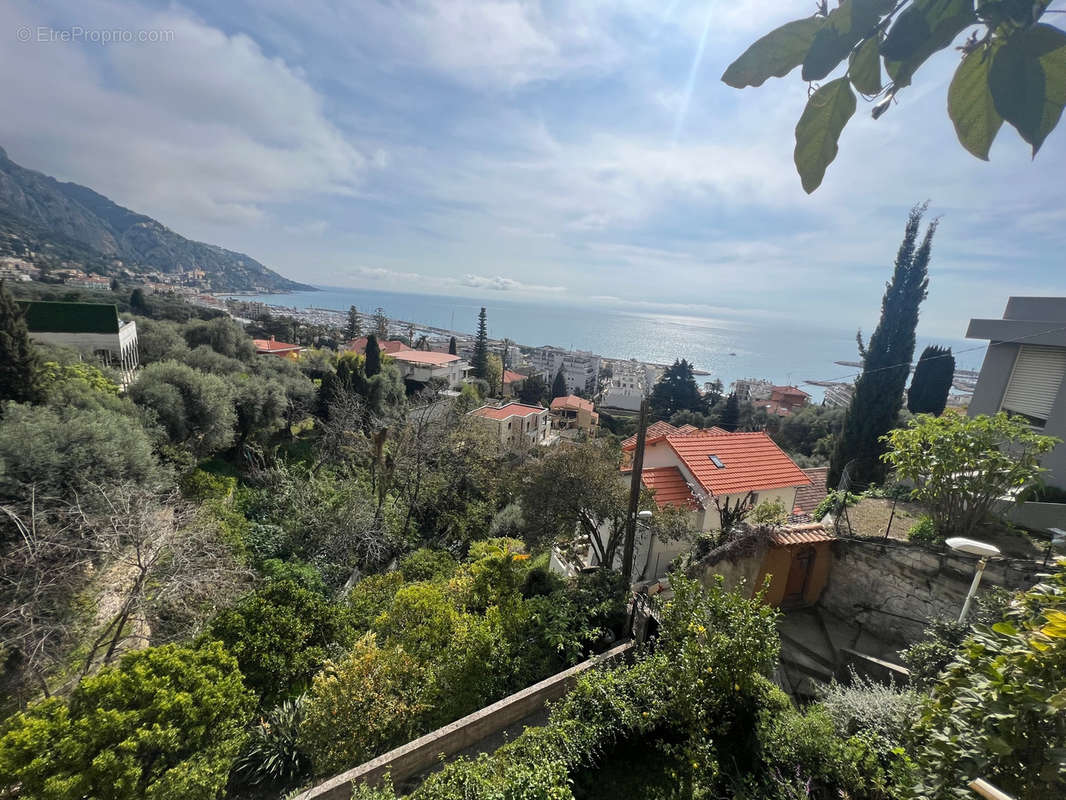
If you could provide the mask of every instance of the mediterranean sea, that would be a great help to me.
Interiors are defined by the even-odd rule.
[[[553,299],[545,302],[492,297],[482,299],[361,289],[323,287],[321,292],[233,296],[239,299],[302,309],[311,307],[345,311],[352,305],[368,314],[381,306],[389,318],[470,334],[475,333],[479,308],[485,305],[490,338],[508,338],[519,344],[533,346],[549,345],[591,351],[605,357],[668,364],[683,357],[709,376],[696,376],[699,384],[717,378],[727,387],[734,379],[751,377],[799,385],[819,401],[823,392],[818,387],[802,385],[805,380],[851,380],[858,370],[838,365],[834,361],[858,361],[854,330],[826,327],[810,321],[799,322],[759,316],[704,317],[647,311],[634,311]],[[956,351],[977,348],[957,355],[957,368],[980,369],[984,350],[974,341],[918,337],[915,359],[927,344],[949,345]],[[871,309],[873,324],[879,309]]]

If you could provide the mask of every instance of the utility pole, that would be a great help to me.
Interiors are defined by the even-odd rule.
[[[637,516],[647,429],[648,405],[647,398],[643,398],[641,402],[636,447],[633,461],[629,502],[624,543],[622,572],[625,587],[627,591],[631,583]]]

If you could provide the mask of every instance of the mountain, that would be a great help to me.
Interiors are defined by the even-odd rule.
[[[75,264],[89,271],[108,275],[117,274],[121,267],[137,273],[176,273],[200,269],[207,274],[206,280],[214,290],[309,290],[315,288],[286,279],[249,256],[212,245],[186,239],[155,220],[120,206],[91,189],[77,184],[62,182],[36,171],[27,169],[10,160],[0,147],[0,255],[26,256],[41,265]]]

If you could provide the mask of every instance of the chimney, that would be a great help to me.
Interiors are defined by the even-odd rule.
[[[275,335],[271,334],[273,335],[270,335],[269,341],[274,342],[275,340]]]

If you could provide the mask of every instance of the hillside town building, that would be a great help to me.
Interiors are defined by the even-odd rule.
[[[553,399],[550,406],[553,427],[559,431],[581,432],[590,436],[594,434],[599,422],[599,415],[594,409],[593,402],[574,395],[570,395]]]
[[[519,452],[551,443],[551,422],[548,408],[511,402],[500,406],[485,405],[469,413],[483,422],[497,437],[501,452]]]

